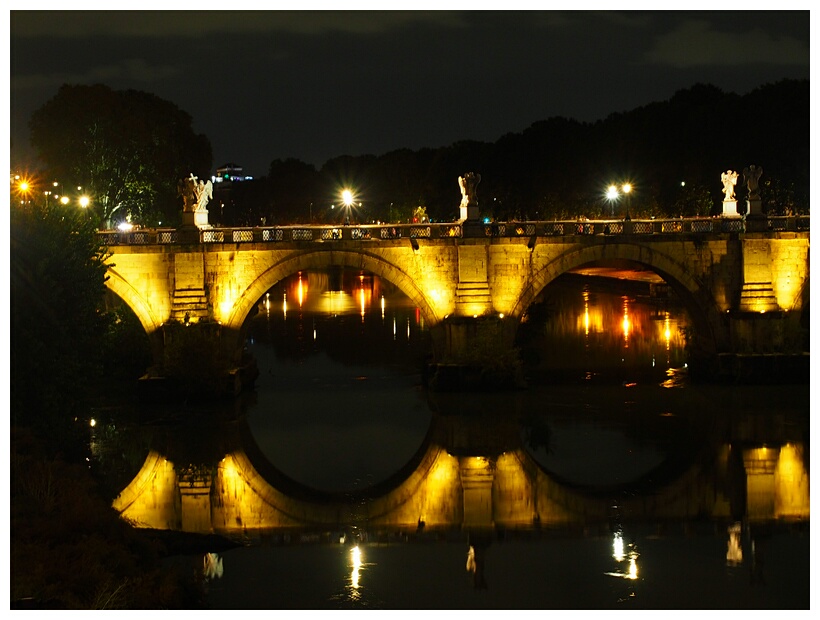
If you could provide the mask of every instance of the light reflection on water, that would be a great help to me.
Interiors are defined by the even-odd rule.
[[[250,322],[249,347],[263,372],[257,384],[257,403],[249,412],[249,423],[262,450],[277,467],[296,480],[319,490],[350,490],[376,483],[395,472],[414,455],[429,427],[430,415],[418,371],[430,341],[419,312],[404,295],[374,275],[345,270],[326,273],[300,272],[279,283],[262,300],[259,314]],[[521,330],[528,342],[522,356],[538,359],[529,367],[537,381],[547,376],[547,383],[582,378],[620,381],[622,387],[647,386],[647,380],[670,387],[685,384],[684,330],[688,320],[685,311],[671,300],[607,292],[573,280],[560,279],[551,284],[525,318]],[[532,416],[542,416],[554,443],[550,452],[533,451],[533,456],[547,469],[583,484],[625,482],[640,475],[663,461],[663,451],[650,444],[639,445],[615,423],[601,424],[594,411],[604,408],[621,416],[627,427],[633,400],[618,392],[604,404],[563,404],[542,400],[536,382],[529,391],[536,405]],[[270,313],[269,298],[298,299],[298,309]],[[606,468],[583,457],[589,450],[612,457]],[[305,459],[305,445],[321,458]]]
[[[560,483],[616,495],[638,482],[659,485],[658,475],[681,478],[704,476],[689,462],[710,431],[725,440],[735,436],[759,439],[776,426],[793,429],[793,410],[808,409],[808,395],[789,387],[765,389],[690,386],[686,380],[683,332],[688,320],[682,309],[563,283],[553,289],[544,313],[532,312],[529,334],[537,354],[532,367],[547,374],[566,364],[569,380],[534,383],[525,392],[497,395],[460,394],[432,397],[422,390],[419,365],[426,349],[426,330],[416,309],[382,281],[359,274],[300,274],[291,278],[260,301],[259,313],[252,321],[249,346],[261,368],[254,401],[246,411],[248,425],[269,462],[294,480],[316,489],[345,492],[369,487],[398,472],[421,447],[434,415],[448,423],[468,455],[477,436],[491,445],[500,433],[488,419],[510,418],[521,423],[520,440],[537,463]],[[808,535],[768,530],[741,518],[737,523],[680,523],[673,518],[652,524],[630,523],[613,499],[612,521],[599,528],[574,523],[561,531],[499,532],[483,547],[474,545],[467,531],[379,537],[288,535],[273,543],[226,551],[219,556],[219,577],[208,582],[208,603],[216,609],[313,609],[366,608],[409,609],[719,609],[808,607]],[[477,556],[486,589],[477,589]],[[801,476],[799,453],[794,459],[796,480]],[[473,548],[473,570],[464,559]]]

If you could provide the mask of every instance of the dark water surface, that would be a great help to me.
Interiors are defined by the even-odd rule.
[[[390,285],[364,273],[296,274],[270,290],[250,324],[248,345],[261,371],[255,393],[240,410],[258,449],[273,468],[302,488],[342,494],[366,489],[394,477],[422,449],[431,431],[445,425],[455,445],[521,447],[556,484],[612,502],[608,520],[498,531],[480,539],[460,527],[434,532],[353,532],[344,526],[323,534],[276,533],[248,536],[243,547],[217,554],[221,571],[207,581],[209,607],[218,609],[808,609],[810,563],[808,497],[809,447],[809,386],[697,386],[687,382],[684,333],[689,323],[685,309],[647,286],[577,277],[563,278],[547,288],[519,328],[519,341],[531,381],[527,390],[502,394],[428,394],[420,367],[429,349],[429,334],[415,307]],[[745,476],[714,462],[723,445],[737,451],[766,445],[780,448],[775,490],[747,487]],[[674,484],[686,489],[662,517],[637,519],[623,508],[637,495],[649,503]],[[718,494],[726,500],[726,518],[687,514],[687,504],[702,494]],[[483,584],[467,566],[471,543],[483,555]],[[761,520],[748,513],[750,506],[770,506],[778,519]],[[742,471],[741,457],[727,460]],[[202,557],[186,559],[201,567]]]

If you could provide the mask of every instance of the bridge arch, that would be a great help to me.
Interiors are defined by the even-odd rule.
[[[663,253],[643,245],[631,243],[611,243],[590,245],[570,250],[551,261],[540,270],[535,272],[513,308],[512,317],[520,318],[546,286],[559,276],[573,269],[592,262],[610,260],[627,260],[646,266],[663,278],[676,292],[686,307],[695,328],[699,346],[707,351],[713,352],[717,350],[716,328],[720,319],[719,309],[709,289],[690,274],[686,267]]]
[[[141,294],[122,276],[114,269],[109,266],[105,283],[107,287],[121,299],[135,314],[146,332],[149,336],[161,328],[163,323],[152,310],[151,307]]]
[[[331,252],[325,251],[309,251],[288,257],[284,260],[272,265],[247,286],[233,306],[224,324],[239,331],[255,305],[271,287],[288,276],[301,271],[325,269],[331,267],[345,267],[364,270],[383,278],[399,288],[420,310],[426,324],[432,327],[442,319],[437,314],[433,305],[411,276],[392,263],[379,256],[365,252],[335,250]]]

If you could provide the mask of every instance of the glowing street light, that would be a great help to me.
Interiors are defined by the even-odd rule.
[[[79,203],[82,208],[86,208],[90,205],[90,200],[88,196],[81,196],[79,199]]]
[[[345,188],[342,192],[341,196],[342,200],[345,210],[345,224],[349,224],[350,218],[350,209],[354,202],[354,197],[353,192],[349,189]]]
[[[626,197],[626,209],[625,220],[631,220],[629,211],[630,201],[630,196],[632,189],[631,183],[626,183],[622,186],[622,190]]]
[[[32,189],[32,185],[27,179],[16,176],[15,179],[17,182],[17,192],[21,199],[21,203],[24,204],[28,201],[29,193]]]
[[[607,190],[605,195],[606,199],[610,202],[611,210],[611,217],[614,218],[614,204],[618,199],[620,194],[618,189],[616,185],[610,185]]]

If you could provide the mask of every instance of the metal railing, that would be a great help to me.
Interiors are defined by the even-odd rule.
[[[747,221],[742,218],[710,217],[638,220],[585,220],[534,222],[496,222],[464,225],[460,223],[390,224],[318,226],[301,225],[260,227],[212,228],[196,230],[194,240],[175,229],[142,229],[125,232],[113,230],[99,231],[98,235],[105,245],[155,245],[198,242],[205,244],[301,242],[331,242],[347,240],[378,242],[405,239],[438,239],[474,237],[508,238],[542,236],[600,235],[667,236],[687,234],[747,233]],[[754,231],[809,231],[809,215],[766,217]]]

